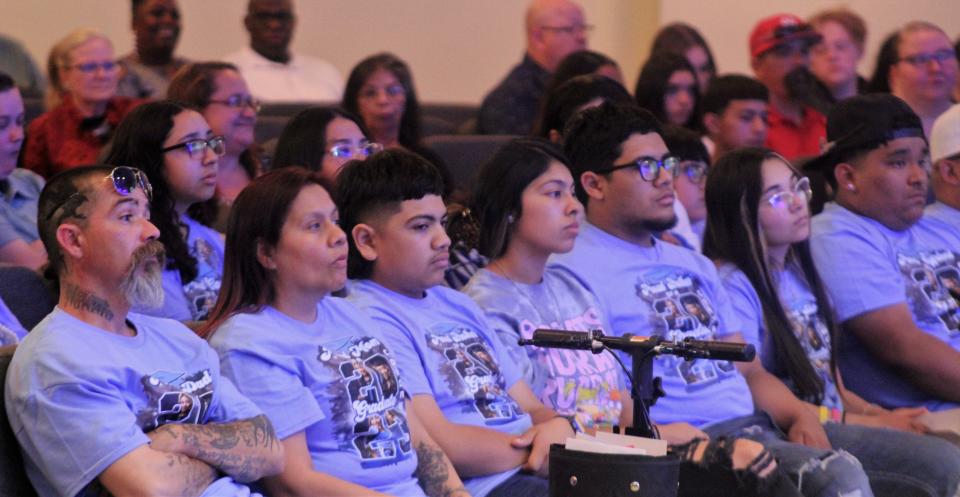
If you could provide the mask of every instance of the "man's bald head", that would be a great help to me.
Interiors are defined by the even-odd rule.
[[[527,52],[539,65],[552,72],[563,58],[573,52],[586,49],[587,45],[587,27],[583,10],[578,4],[570,0],[533,0],[527,8],[525,19],[527,39]]]

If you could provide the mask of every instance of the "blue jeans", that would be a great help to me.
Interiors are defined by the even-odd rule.
[[[833,447],[850,453],[861,462],[877,497],[952,497],[956,495],[960,484],[960,448],[942,439],[894,430],[851,425],[829,423],[824,426],[827,435]]]
[[[548,497],[549,484],[547,480],[535,475],[518,472],[489,492],[486,497]]]
[[[733,419],[705,427],[704,431],[712,437],[722,436],[746,438],[761,443],[775,455],[781,468],[787,472],[797,485],[801,493],[806,497],[874,497],[869,480],[859,461],[849,453],[843,450],[826,451],[789,442],[785,434],[776,427],[765,413]]]

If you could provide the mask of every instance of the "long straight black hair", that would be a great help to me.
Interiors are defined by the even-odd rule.
[[[707,178],[705,197],[708,215],[703,247],[704,255],[718,262],[732,263],[745,274],[757,293],[762,307],[764,325],[772,340],[775,363],[781,365],[801,399],[819,404],[823,401],[824,387],[822,379],[818,376],[794,332],[777,290],[777,286],[771,270],[765,242],[759,226],[758,215],[763,189],[762,163],[770,159],[781,160],[797,174],[800,175],[787,160],[769,149],[759,148],[743,148],[726,153],[712,166]],[[807,239],[793,244],[787,254],[785,265],[796,267],[809,286],[817,302],[819,316],[829,330],[831,342],[831,371],[836,379],[837,328],[832,308],[812,258]]]

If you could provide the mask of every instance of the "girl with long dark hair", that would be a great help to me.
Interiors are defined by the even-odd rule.
[[[698,131],[700,114],[700,93],[695,70],[684,57],[673,53],[661,52],[654,53],[641,70],[636,85],[634,94],[637,104],[653,113],[661,123],[684,127],[693,131]]]
[[[922,495],[952,496],[960,477],[960,450],[945,441],[912,433],[925,431],[915,418],[926,410],[918,407],[889,411],[866,401],[845,388],[835,361],[839,327],[809,250],[811,192],[809,182],[784,157],[764,148],[743,148],[727,153],[711,168],[706,185],[707,222],[703,253],[717,262],[722,280],[741,323],[744,340],[757,346],[759,359],[764,367],[782,379],[792,392],[818,414],[833,447],[848,451],[859,459],[879,496],[882,488],[905,488],[924,489]]]
[[[164,303],[160,309],[138,309],[139,312],[186,321],[200,321],[206,318],[216,299],[220,286],[224,248],[222,238],[217,232],[194,219],[188,212],[189,207],[213,198],[217,183],[219,159],[225,152],[224,136],[214,135],[201,114],[176,102],[160,101],[145,104],[135,109],[120,123],[110,152],[105,161],[109,164],[134,166],[145,172],[153,188],[153,199],[151,203],[151,222],[158,227],[167,258],[167,264],[163,275]]]
[[[375,324],[348,301],[329,296],[346,284],[347,239],[338,225],[339,214],[319,175],[294,166],[269,172],[254,181],[236,198],[228,224],[223,289],[209,322],[200,332],[220,355],[223,374],[231,378],[238,389],[261,408],[273,424],[286,453],[283,473],[264,481],[271,495],[393,495],[462,497],[467,494],[448,459],[427,434],[408,407],[402,380],[390,347]]]

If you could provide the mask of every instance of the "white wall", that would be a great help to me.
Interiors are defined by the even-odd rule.
[[[697,27],[711,46],[721,73],[732,72],[752,73],[749,65],[748,38],[753,25],[762,17],[783,12],[792,13],[805,18],[825,8],[845,6],[864,18],[868,28],[867,50],[860,66],[860,74],[868,78],[872,72],[878,46],[889,33],[911,20],[924,20],[933,22],[942,27],[954,41],[960,32],[960,2],[953,0],[851,0],[845,1],[813,0],[663,0],[660,9],[662,24],[682,20]]]
[[[293,49],[330,60],[345,76],[357,61],[377,51],[391,50],[411,65],[422,101],[477,103],[521,57],[524,45],[522,23],[526,0],[295,0],[299,19]],[[22,42],[42,67],[45,63],[47,53],[55,41],[74,28],[88,25],[102,30],[113,40],[118,55],[131,51],[132,43],[129,0],[0,0],[0,31]],[[620,62],[629,81],[633,81],[643,56],[648,52],[649,34],[656,25],[658,0],[582,0],[589,22],[598,26],[590,40],[591,48],[604,52]],[[192,59],[212,59],[231,52],[248,42],[242,23],[247,1],[243,0],[179,0],[184,22],[178,53]]]

